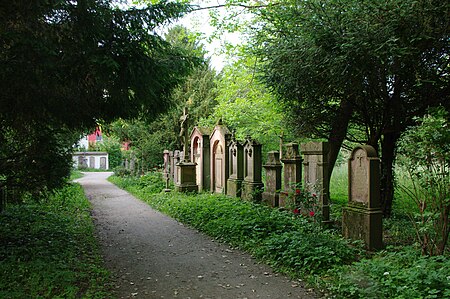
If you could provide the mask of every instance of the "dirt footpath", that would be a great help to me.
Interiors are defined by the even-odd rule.
[[[286,298],[314,298],[313,294],[304,289],[300,282],[290,280],[282,275],[274,274],[268,266],[259,264],[249,255],[212,240],[208,237],[154,210],[128,193],[105,180],[111,173],[85,173],[84,177],[78,180],[92,204],[92,213],[106,266],[111,271],[117,297],[122,298]]]

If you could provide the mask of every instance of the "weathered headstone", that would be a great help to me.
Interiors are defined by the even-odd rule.
[[[178,172],[177,170],[177,166],[181,161],[181,152],[179,150],[175,150],[174,153],[174,167],[173,178],[174,184],[178,184],[179,182],[178,178],[179,178]]]
[[[289,143],[285,145],[285,150],[283,154],[283,159],[280,160],[283,162],[284,183],[284,187],[282,192],[280,192],[279,207],[285,207],[287,203],[289,196],[295,193],[297,187],[301,186],[302,164],[302,159],[299,153],[299,147],[297,143]]]
[[[170,178],[170,153],[168,150],[164,150],[163,152],[164,166],[163,178],[166,185],[164,190],[165,192],[169,192],[170,190],[169,186]]]
[[[262,195],[262,190],[264,186],[262,182],[262,145],[256,141],[251,139],[248,137],[243,145],[244,149],[244,180],[242,184],[242,193],[241,197],[246,200],[255,201],[261,201]]]
[[[189,146],[190,140],[188,136],[188,122],[189,116],[187,112],[187,107],[185,107],[183,114],[180,119],[180,128],[181,126],[180,135],[183,144],[182,161],[176,165],[177,171],[177,182],[175,185],[175,190],[181,192],[189,192],[198,191],[198,186],[196,183],[196,164],[190,161],[189,160]]]
[[[231,134],[227,127],[223,125],[221,120],[219,120],[212,133],[210,137],[211,159],[210,179],[211,192],[218,193],[227,194],[227,182],[229,175],[229,156],[228,145],[231,138]]]
[[[196,163],[196,182],[200,191],[205,191],[210,189],[210,142],[209,137],[211,132],[208,128],[194,127],[190,137],[191,147],[191,161]]]
[[[244,167],[243,147],[241,143],[234,138],[233,138],[229,145],[229,170],[230,174],[229,178],[227,182],[227,195],[235,197],[241,197],[241,193],[244,171],[243,167]]]
[[[173,151],[169,151],[169,178],[173,183],[174,181],[175,164],[174,153]]]
[[[280,153],[277,151],[269,151],[267,161],[263,166],[266,172],[266,181],[264,191],[262,195],[262,201],[267,204],[273,207],[279,207],[279,195],[281,187],[281,175],[282,165],[280,161]]]
[[[372,146],[365,145],[356,147],[352,152],[348,162],[348,183],[349,197],[347,206],[343,210],[343,233],[345,237],[356,240],[363,240],[368,249],[379,249],[383,248],[382,233],[382,214],[380,200],[380,160],[377,156],[376,150]]]
[[[327,142],[310,142],[301,145],[301,152],[304,157],[303,165],[304,167],[303,171],[304,175],[303,184],[305,191],[317,194],[318,198],[318,203],[321,209],[322,221],[325,225],[330,223],[329,198],[329,180],[327,179],[328,173],[328,162],[327,158],[329,147]]]

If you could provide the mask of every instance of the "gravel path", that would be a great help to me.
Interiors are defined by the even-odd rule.
[[[92,204],[92,214],[106,267],[111,271],[115,294],[120,298],[314,298],[313,294],[304,289],[300,282],[290,280],[282,275],[274,274],[268,266],[259,264],[249,255],[212,240],[208,237],[154,210],[128,193],[105,180],[111,173],[102,173],[85,173],[84,177],[77,180],[83,187],[87,196]]]

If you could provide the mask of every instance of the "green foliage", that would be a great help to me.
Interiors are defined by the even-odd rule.
[[[103,267],[96,241],[94,237],[94,228],[89,212],[90,208],[83,191],[79,185],[70,185],[62,189],[58,190],[50,197],[40,204],[30,203],[19,206],[11,206],[0,215],[0,290],[0,298],[100,298],[111,297],[105,286],[109,275]]]
[[[403,134],[399,146],[400,164],[410,176],[413,188],[404,188],[404,192],[408,194],[418,208],[411,208],[411,215],[418,239],[422,247],[422,254],[434,255],[444,254],[450,231],[449,223],[450,205],[450,140],[449,113],[442,108],[430,111],[430,114],[419,120],[419,124],[411,128]]]
[[[97,147],[99,151],[103,151],[108,153],[109,169],[113,169],[121,165],[123,161],[122,146],[122,145],[117,138],[109,137],[104,136],[102,142],[96,144]]]
[[[338,298],[448,298],[450,295],[450,278],[449,274],[450,258],[442,256],[436,257],[431,257],[421,256],[413,247],[403,247],[401,248],[388,248],[389,250],[380,253],[370,259],[364,259],[349,266],[340,267],[333,270],[330,274],[334,280],[323,286],[334,294]]]
[[[213,108],[216,104],[216,82],[215,84],[216,75],[215,71],[210,68],[209,61],[203,56],[205,52],[202,46],[196,39],[196,34],[180,26],[177,26],[169,30],[165,38],[173,44],[173,45],[191,55],[197,55],[203,62],[194,68],[190,75],[185,78],[184,82],[176,87],[171,94],[170,99],[172,106],[164,115],[161,115],[156,119],[151,120],[144,118],[131,121],[119,120],[107,126],[107,131],[121,140],[127,141],[131,141],[133,156],[138,163],[146,165],[144,172],[150,167],[158,167],[162,162],[162,153],[164,149],[174,149],[181,148],[181,143],[179,138],[180,126],[179,120],[184,107],[187,106],[189,110],[189,132],[197,123],[201,117],[208,117],[212,112]]]
[[[220,117],[230,130],[235,131],[235,135],[238,140],[244,140],[247,134],[265,146],[263,147],[264,153],[271,150],[279,150],[279,136],[283,134],[285,139],[293,138],[289,129],[285,125],[283,118],[282,108],[273,95],[260,83],[255,78],[256,74],[254,68],[255,60],[250,58],[243,58],[230,66],[225,67],[217,83],[218,94],[216,99],[217,103],[214,109],[214,113],[208,118],[204,117],[199,124],[204,127],[213,127]]]
[[[62,0],[58,1],[16,1],[9,3],[1,3],[0,37],[3,45],[0,50],[0,158],[0,176],[7,178],[0,185],[36,194],[46,190],[61,187],[71,170],[70,149],[76,141],[75,137],[94,127],[97,121],[109,121],[118,117],[133,117],[140,113],[153,118],[169,106],[168,95],[198,60],[190,56],[186,56],[156,34],[157,28],[170,20],[181,16],[189,7],[185,4],[163,1],[153,5],[125,10],[113,6],[113,1],[105,0],[79,1]]]

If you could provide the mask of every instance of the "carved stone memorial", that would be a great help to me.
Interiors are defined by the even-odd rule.
[[[244,163],[243,156],[244,154],[243,149],[243,145],[238,141],[234,137],[229,145],[229,170],[230,174],[229,178],[227,182],[227,195],[235,197],[241,197],[241,190],[242,186],[244,169],[243,170]]]
[[[383,248],[382,233],[382,214],[380,200],[380,161],[374,148],[367,145],[356,147],[352,152],[348,164],[348,180],[349,200],[347,206],[343,211],[343,233],[345,237],[356,240],[363,240],[369,250]]]
[[[289,196],[295,192],[295,189],[301,184],[302,168],[302,159],[299,153],[299,147],[297,143],[289,143],[285,145],[284,157],[280,160],[283,162],[284,183],[284,187],[282,192],[280,192],[279,207],[285,207]]]
[[[191,133],[190,141],[191,145],[191,161],[196,163],[196,184],[198,185],[199,191],[205,191],[210,190],[210,142],[209,137],[211,132],[208,128],[195,127]]]
[[[262,198],[262,190],[264,186],[262,182],[262,145],[256,141],[251,139],[248,137],[243,145],[244,155],[244,180],[242,184],[242,191],[241,198],[246,200],[259,202]]]
[[[189,160],[189,145],[190,141],[188,135],[188,122],[189,116],[187,112],[187,108],[185,108],[183,114],[180,118],[180,126],[181,128],[180,133],[180,137],[182,141],[183,147],[183,160],[176,165],[177,169],[177,182],[175,185],[175,190],[181,192],[194,192],[198,191],[198,186],[196,183],[196,164],[190,161]]]
[[[219,120],[212,133],[210,137],[210,151],[211,155],[210,162],[210,187],[212,192],[215,193],[227,194],[227,182],[229,175],[229,154],[228,145],[231,138],[231,134],[227,127],[223,125],[221,120]]]
[[[329,180],[327,179],[328,173],[328,165],[327,158],[329,147],[327,142],[310,142],[301,145],[301,151],[304,157],[303,166],[304,166],[303,171],[304,177],[303,182],[305,190],[308,192],[317,194],[319,202],[321,208],[322,220],[324,224],[330,224],[329,197]]]
[[[264,190],[262,194],[262,199],[263,203],[273,207],[279,207],[279,195],[281,187],[281,177],[282,165],[280,161],[280,153],[277,151],[269,151],[267,161],[263,166],[265,170],[266,174],[266,182]]]

